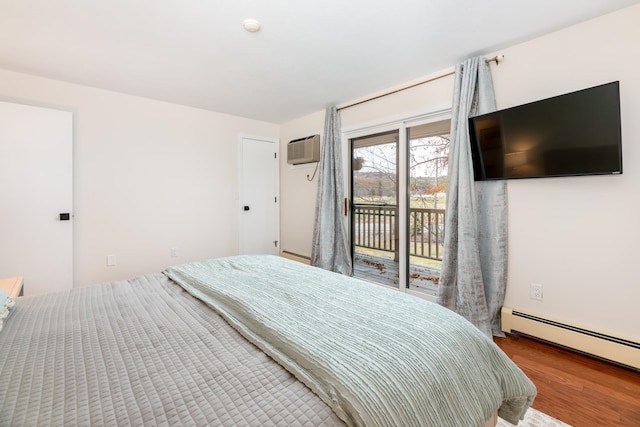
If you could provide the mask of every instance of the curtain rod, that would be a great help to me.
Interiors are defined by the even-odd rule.
[[[388,92],[360,101],[341,107],[337,108],[337,111],[343,110],[378,99],[406,90],[449,76],[454,75],[456,71],[452,71],[414,84],[404,87]],[[493,57],[484,61],[487,63],[495,62],[497,66],[504,58],[504,55],[500,54]]]

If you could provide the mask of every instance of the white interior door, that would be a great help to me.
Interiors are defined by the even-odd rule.
[[[68,112],[12,103],[0,102],[0,277],[24,276],[24,295],[31,295],[69,289],[73,286],[72,243],[72,113]],[[61,219],[60,213],[69,213],[69,220]]]
[[[244,137],[241,139],[240,216],[240,253],[245,254],[278,254],[279,242],[279,228],[278,175],[277,142]]]

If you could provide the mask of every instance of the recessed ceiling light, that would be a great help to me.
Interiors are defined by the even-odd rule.
[[[261,25],[257,20],[253,19],[247,19],[243,21],[243,26],[247,32],[256,32],[260,30],[261,26]]]

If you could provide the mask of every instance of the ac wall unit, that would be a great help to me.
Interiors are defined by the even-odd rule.
[[[318,162],[320,157],[320,135],[314,135],[308,137],[296,139],[289,142],[287,148],[287,163],[295,165],[314,162]]]

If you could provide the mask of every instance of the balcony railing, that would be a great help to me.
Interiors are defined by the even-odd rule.
[[[397,216],[397,206],[391,205],[354,204],[354,242],[356,247],[375,249],[394,253],[397,260],[399,230]],[[442,260],[443,248],[444,243],[445,223],[444,219],[445,209],[419,208],[409,208],[409,254],[418,257],[437,260]]]

